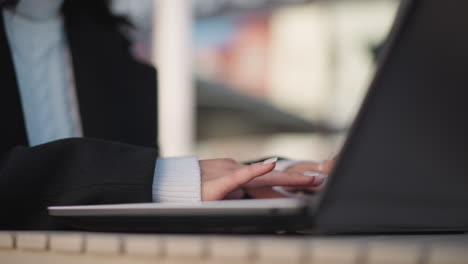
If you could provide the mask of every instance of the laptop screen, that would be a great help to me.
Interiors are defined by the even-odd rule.
[[[468,230],[468,123],[466,115],[468,111],[467,95],[468,77],[468,1],[413,0],[404,2],[400,11],[400,17],[387,44],[387,50],[374,79],[330,181],[319,211],[318,225],[324,229],[344,231],[349,230],[372,231],[376,230],[403,231]]]

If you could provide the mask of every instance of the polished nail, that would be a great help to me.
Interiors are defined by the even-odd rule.
[[[271,158],[264,161],[263,164],[269,164],[274,163],[278,161],[278,159],[276,156],[275,158]]]
[[[318,169],[321,171],[323,171],[325,161],[321,161],[318,166]]]
[[[313,171],[307,171],[303,172],[303,175],[308,176],[315,177],[320,180],[323,180],[327,178],[328,176],[328,174],[321,173]]]

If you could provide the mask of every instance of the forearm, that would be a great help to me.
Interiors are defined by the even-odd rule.
[[[90,139],[69,139],[52,142],[34,147],[16,147],[4,156],[0,170],[0,206],[9,213],[0,218],[0,229],[53,229],[57,227],[47,215],[46,207],[50,205],[97,204],[144,202],[152,202],[152,187],[153,175],[157,151],[152,148],[147,148],[106,141]]]

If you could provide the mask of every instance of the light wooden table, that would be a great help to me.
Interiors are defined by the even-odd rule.
[[[253,236],[217,235],[160,235],[156,234],[140,235],[108,233],[68,232],[20,232],[0,231],[0,263],[31,263],[35,264],[50,263],[111,263],[115,264],[134,263],[269,263],[294,264],[298,263],[333,264],[363,264],[367,263],[390,264],[435,264],[468,264],[468,235],[432,235],[410,236],[332,236],[328,237],[312,236]]]

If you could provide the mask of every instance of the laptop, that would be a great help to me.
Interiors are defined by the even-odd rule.
[[[316,232],[335,233],[468,232],[468,116],[468,28],[468,1],[409,0],[402,2],[397,19],[388,40],[376,74],[325,188],[318,196],[308,199],[249,200],[204,202],[193,204],[129,204],[49,207],[49,214],[71,227],[90,230],[140,232],[258,232],[312,230]]]

